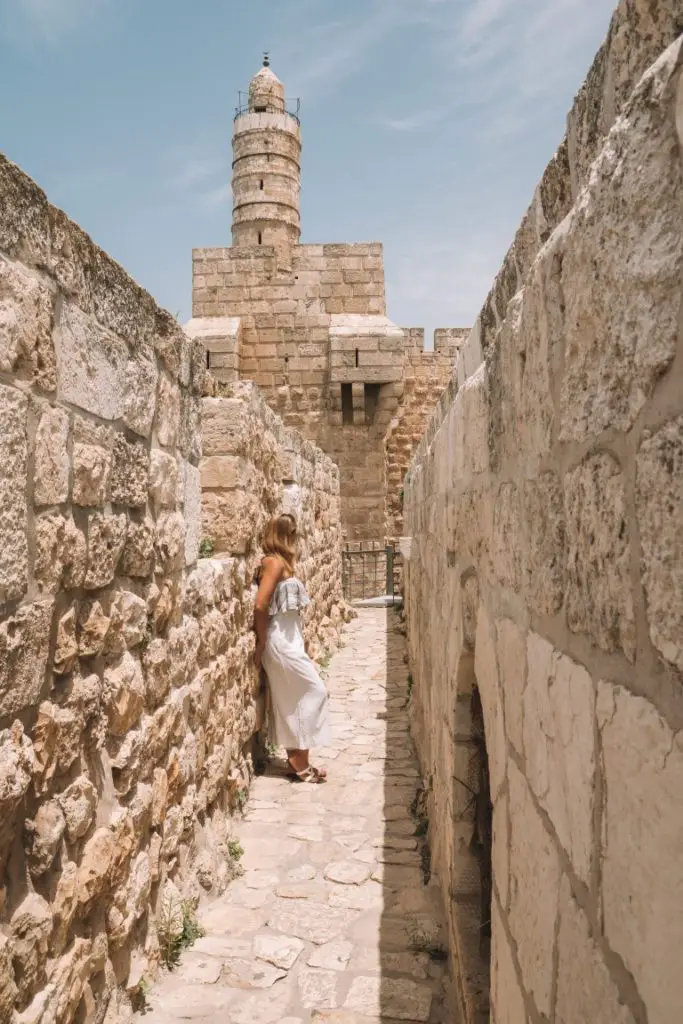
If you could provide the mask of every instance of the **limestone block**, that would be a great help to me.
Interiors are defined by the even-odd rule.
[[[76,864],[67,860],[63,865],[55,886],[51,908],[53,915],[53,930],[50,945],[50,951],[52,955],[59,955],[65,948],[70,927],[78,907],[77,892],[78,869]]]
[[[152,884],[149,855],[144,851],[139,853],[133,863],[125,886],[116,893],[112,904],[108,907],[107,914],[108,935],[110,946],[115,949],[121,947],[127,940],[136,920],[140,918],[147,907]]]
[[[79,607],[77,627],[78,650],[81,657],[92,657],[98,655],[104,648],[107,634],[112,620],[105,612],[101,603],[96,598],[82,601]]]
[[[201,477],[201,485],[203,489],[217,489],[226,490],[245,489],[252,485],[254,475],[254,466],[252,462],[244,457],[231,455],[214,455],[202,459],[200,467]]]
[[[181,393],[179,387],[163,373],[159,379],[157,398],[156,423],[156,434],[158,442],[165,447],[174,448],[179,438],[181,407]]]
[[[632,975],[648,1010],[648,1019],[657,1024],[675,1020],[683,1002],[683,982],[679,952],[683,945],[683,916],[671,910],[683,906],[683,819],[671,811],[679,805],[683,782],[683,746],[680,733],[674,734],[650,702],[608,682],[599,683],[597,710],[602,743],[605,785],[602,870],[605,936],[611,948],[620,955]]]
[[[155,447],[150,454],[149,483],[150,496],[157,509],[174,507],[178,488],[178,464],[175,458]]]
[[[126,543],[127,522],[125,514],[113,515],[95,513],[89,516],[88,525],[87,554],[87,568],[84,585],[88,589],[95,589],[105,586],[113,580],[118,563]]]
[[[28,551],[26,531],[27,432],[27,400],[21,393],[11,387],[0,386],[0,463],[3,469],[0,479],[0,601],[8,601],[21,597],[25,592],[28,580]]]
[[[155,547],[156,531],[154,522],[149,516],[139,522],[129,521],[121,565],[121,570],[126,576],[144,578],[150,575],[154,566],[155,558]]]
[[[105,893],[109,884],[109,879],[115,852],[115,840],[113,832],[108,828],[100,827],[88,841],[85,846],[79,867],[76,885],[77,889],[79,906],[84,910],[91,906],[94,901]]]
[[[683,418],[679,417],[664,426],[652,436],[643,441],[637,458],[637,512],[642,552],[642,577],[647,599],[647,614],[651,640],[665,659],[683,671],[683,608],[681,598],[683,591],[683,444]]]
[[[13,1019],[14,1005],[18,990],[15,982],[12,962],[10,940],[4,935],[0,935],[0,1019],[9,1021]]]
[[[235,491],[228,494],[213,492],[204,492],[202,506],[203,535],[214,539],[216,551],[243,555],[252,545],[255,532],[253,524],[260,521],[259,504],[255,494]]]
[[[507,737],[519,754],[523,754],[523,700],[527,674],[526,651],[526,632],[510,619],[503,619],[496,622],[498,664],[500,671],[500,683],[504,704],[505,726]]]
[[[89,939],[77,938],[66,954],[50,966],[50,987],[53,991],[55,1016],[58,1021],[73,1019],[82,997],[90,972],[90,956],[93,942]]]
[[[144,707],[145,695],[145,685],[140,662],[130,653],[126,651],[115,664],[105,669],[104,676],[104,704],[108,715],[110,732],[115,736],[123,736],[139,719]]]
[[[183,514],[186,529],[185,540],[185,566],[191,566],[195,564],[199,556],[199,550],[202,534],[202,486],[199,469],[186,461],[182,462],[182,473],[184,484],[184,491]]]
[[[52,336],[55,296],[42,282],[23,267],[0,256],[0,370],[8,374],[14,373],[23,378],[29,377],[44,391],[53,392],[56,387],[56,362]]]
[[[566,556],[566,532],[563,497],[560,480],[554,472],[545,472],[534,480],[526,482],[524,490],[524,510],[528,532],[526,566],[528,596],[533,609],[541,615],[553,615],[561,609],[564,597]]]
[[[134,359],[128,361],[126,372],[127,386],[124,411],[124,421],[127,426],[136,433],[144,437],[149,437],[154,419],[156,394],[158,381],[158,372],[154,360],[143,355],[139,355]]]
[[[232,454],[237,455],[250,455],[253,434],[257,428],[253,418],[242,399],[238,398],[205,398],[202,402],[202,443],[204,456]]]
[[[527,1018],[523,994],[517,974],[512,954],[499,912],[497,903],[494,898],[492,905],[491,987],[491,998],[495,1024],[526,1024]]]
[[[28,861],[31,874],[34,878],[46,873],[51,866],[56,855],[65,829],[65,819],[60,806],[56,801],[52,800],[40,805],[37,810],[35,818],[26,820],[24,824],[24,847]]]
[[[159,705],[166,697],[171,685],[170,666],[167,645],[166,641],[160,638],[156,638],[143,650],[142,661],[145,678],[147,701],[153,707]]]
[[[58,504],[67,500],[69,487],[69,458],[67,449],[69,432],[69,418],[66,412],[57,408],[50,408],[42,414],[37,427],[34,456],[34,501],[36,505]]]
[[[587,632],[599,647],[607,651],[622,649],[630,661],[635,659],[635,626],[630,569],[631,552],[623,476],[618,463],[611,455],[601,452],[589,456],[572,472],[565,477],[565,504],[568,552],[566,604],[568,624],[574,632]]]
[[[509,926],[516,945],[524,989],[532,994],[540,1013],[549,1014],[553,972],[554,940],[557,917],[561,871],[557,853],[532,803],[527,783],[512,761],[508,762],[508,769],[511,835],[510,842],[510,878],[514,880],[510,892]]]
[[[97,805],[98,799],[97,790],[87,776],[80,776],[65,790],[57,798],[65,819],[66,832],[70,842],[73,842],[85,835],[93,819]]]
[[[644,75],[621,117],[617,120],[591,170],[590,180],[571,214],[562,261],[562,290],[566,299],[565,364],[561,392],[561,438],[582,441],[609,427],[628,431],[659,378],[674,357],[679,328],[680,278],[683,267],[683,237],[679,197],[682,186],[680,154],[673,111],[680,50],[679,42],[671,46]],[[611,225],[608,238],[605,233],[605,224]]]
[[[52,928],[52,914],[46,901],[36,893],[29,893],[13,913],[10,923],[10,935],[15,978],[17,986],[19,1007],[24,1007],[33,993],[44,984],[49,939]]]
[[[558,937],[558,974],[556,1019],[559,1024],[584,1024],[587,1020],[608,1021],[612,1024],[634,1024],[635,1019],[619,998],[619,992],[612,979],[599,949],[592,938],[588,921],[574,899],[568,881],[564,877],[560,891],[560,921]]]
[[[17,612],[0,623],[0,718],[15,716],[38,702],[45,680],[53,605],[52,601],[41,601],[20,607]]]
[[[498,796],[493,811],[492,859],[493,875],[503,908],[507,906],[509,887],[509,838],[508,805],[507,795],[502,791]]]
[[[54,334],[58,376],[58,400],[77,406],[106,420],[115,420],[124,416],[127,385],[126,371],[128,359],[127,345],[122,340],[104,329],[99,324],[76,307],[64,302]]]
[[[73,498],[74,504],[85,507],[98,507],[105,503],[109,487],[109,479],[111,468],[111,452],[104,448],[95,445],[74,443],[73,450]]]
[[[68,590],[83,586],[86,569],[86,538],[71,518],[58,515],[44,515],[37,518],[34,523],[36,538],[36,551],[34,567],[34,575],[41,590],[53,594],[62,586]]]
[[[58,623],[56,640],[53,661],[53,669],[56,675],[64,675],[71,672],[77,660],[79,651],[76,633],[76,612],[75,607],[71,607],[65,614],[61,616]]]
[[[155,548],[157,562],[166,574],[182,568],[184,561],[186,537],[186,527],[183,516],[179,513],[173,512],[165,512],[160,515],[157,521]]]
[[[494,572],[503,585],[517,592],[521,589],[525,576],[526,558],[526,545],[524,534],[523,492],[515,483],[505,482],[500,485],[495,499],[493,524],[492,557]]]
[[[37,717],[33,732],[33,738],[36,767],[34,784],[37,792],[44,792],[55,775],[59,775],[67,771],[79,755],[81,734],[85,723],[85,716],[82,709],[75,707],[60,707],[45,700],[39,705]]]
[[[530,631],[527,640],[528,677],[524,697],[524,749],[529,783],[540,804],[547,811],[561,843],[568,854],[577,874],[585,884],[589,886],[593,852],[593,829],[596,758],[594,746],[595,686],[588,672],[535,633]]]
[[[113,451],[113,462],[109,485],[110,500],[115,504],[133,507],[143,507],[147,501],[149,469],[149,454],[143,442],[128,442],[122,434],[115,437]]]
[[[143,599],[130,591],[122,590],[117,596],[111,613],[112,619],[112,626],[120,635],[120,649],[137,647],[145,637],[147,629],[147,604]]]
[[[489,613],[484,603],[480,601],[477,621],[474,669],[483,709],[486,735],[486,746],[489,765],[491,798],[494,803],[505,777],[506,751],[503,710],[500,693],[496,653],[495,636]]]

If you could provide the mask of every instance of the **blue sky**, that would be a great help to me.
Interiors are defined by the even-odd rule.
[[[230,244],[230,137],[237,94],[259,68],[263,49],[271,50],[273,69],[286,84],[288,96],[300,96],[303,140],[302,241],[384,241],[389,315],[403,326],[465,326],[473,321],[546,163],[563,135],[565,115],[605,34],[615,0],[0,0],[0,149],[39,182],[54,203],[60,206],[164,305],[185,320],[191,315],[191,248]]]

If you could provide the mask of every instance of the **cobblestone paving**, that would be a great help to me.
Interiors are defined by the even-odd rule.
[[[344,646],[330,663],[328,681],[331,697],[332,745],[315,759],[328,767],[330,779],[325,785],[293,784],[274,768],[254,781],[245,818],[237,830],[244,850],[244,874],[199,915],[206,934],[182,958],[179,968],[162,977],[150,996],[146,1024],[185,1018],[236,1024],[357,1024],[400,1021],[452,1024],[454,1018],[445,1008],[442,922],[436,883],[424,884],[420,829],[411,812],[420,779],[408,732],[405,645],[395,612],[368,608],[345,629]]]

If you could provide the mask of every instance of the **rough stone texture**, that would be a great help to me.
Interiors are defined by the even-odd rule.
[[[411,721],[425,786],[431,858],[448,918],[450,962],[464,1022],[487,1018],[490,988],[496,1024],[528,1020],[669,1022],[681,1013],[681,973],[674,960],[682,941],[680,746],[683,712],[680,684],[683,646],[682,415],[681,272],[683,268],[681,129],[683,46],[680,3],[620,1],[605,42],[570,112],[567,135],[551,160],[475,325],[457,353],[456,379],[442,396],[414,454],[404,489],[405,604],[412,678]],[[482,880],[476,856],[487,821],[477,802],[485,751],[493,806],[493,873],[492,959],[480,942]],[[477,716],[473,693],[481,699],[485,737]]]
[[[325,786],[293,786],[283,771],[279,751],[264,774],[254,780],[243,820],[234,823],[244,871],[219,899],[199,910],[199,920],[206,933],[171,972],[164,972],[146,994],[147,1007],[134,1018],[146,1024],[201,1018],[280,1024],[368,1024],[383,1020],[451,1024],[455,1019],[447,997],[447,981],[439,956],[443,935],[436,885],[415,870],[415,881],[404,880],[402,866],[389,861],[398,841],[390,833],[399,813],[408,818],[420,784],[408,733],[408,668],[404,661],[405,641],[395,611],[364,608],[344,632],[344,647],[333,655],[328,670],[332,732],[330,747],[318,756],[328,766],[329,778]],[[384,887],[366,877],[383,863],[386,871]],[[329,870],[354,865],[364,874],[348,884],[348,873]],[[282,837],[290,827],[299,830],[303,838],[289,842]],[[340,890],[355,897],[346,907],[335,902]],[[401,786],[394,786],[393,762],[402,764]],[[407,841],[407,850],[417,862],[417,838]],[[371,745],[372,755],[358,755],[359,748]],[[351,849],[343,841],[351,835],[356,841]]]
[[[665,659],[683,672],[683,606],[679,596],[683,593],[683,524],[680,512],[683,507],[683,416],[664,426],[641,444],[637,461],[638,522],[642,549],[642,576],[647,599],[647,613],[651,640]]]
[[[252,778],[265,710],[251,656],[252,583],[265,518],[286,506],[290,487],[297,487],[302,574],[315,601],[305,626],[313,654],[330,651],[348,614],[341,595],[339,477],[332,461],[277,419],[253,389],[245,386],[235,401],[239,418],[248,417],[247,448],[251,476],[241,495],[247,517],[240,522],[225,511],[221,559],[198,559],[204,521],[213,498],[230,505],[222,491],[201,493],[201,396],[205,388],[205,354],[126,274],[58,211],[18,169],[0,157],[0,505],[0,1020],[20,1024],[69,1024],[74,1020],[129,1023],[132,994],[159,969],[166,894],[189,906],[222,892],[231,874],[228,841]],[[277,981],[284,969],[256,958],[247,970],[238,954],[224,983],[257,988],[261,974]],[[238,1019],[253,1019],[240,1003]],[[221,432],[221,444],[239,443]]]

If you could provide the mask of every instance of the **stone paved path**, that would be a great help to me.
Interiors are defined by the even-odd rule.
[[[244,875],[199,915],[206,935],[184,954],[179,968],[163,976],[150,994],[146,1024],[187,1018],[234,1024],[352,1024],[403,1021],[451,1024],[453,1017],[444,1006],[443,930],[436,884],[423,884],[420,831],[410,811],[420,780],[409,737],[406,709],[407,683],[403,638],[395,612],[367,608],[346,629],[343,649],[334,656],[328,672],[333,730],[332,746],[317,756],[329,769],[330,781],[321,786],[294,784],[273,769],[254,781],[245,819],[237,829],[244,851]]]

